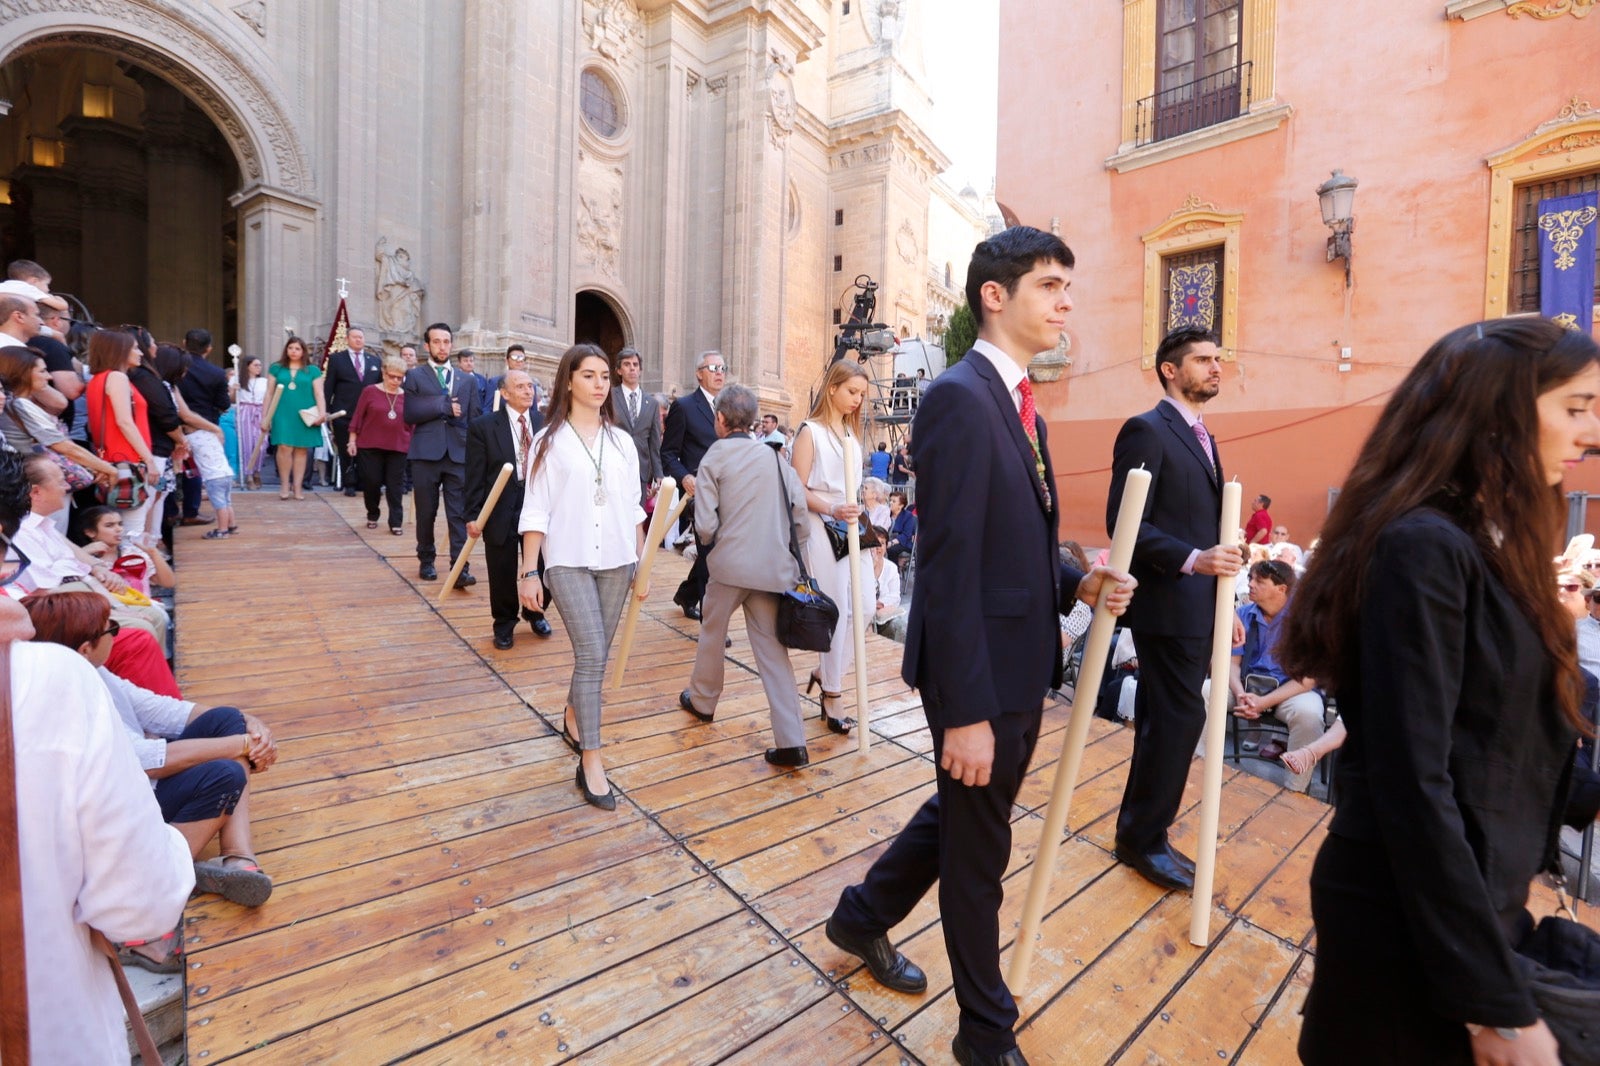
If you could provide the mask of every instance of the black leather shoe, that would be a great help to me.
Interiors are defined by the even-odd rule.
[[[419,568],[419,579],[429,581],[437,580],[438,574],[433,562],[422,562]]]
[[[695,707],[692,701],[690,691],[686,689],[679,694],[679,707],[702,721],[708,723],[713,721],[714,715],[701,712]]]
[[[1181,868],[1190,875],[1194,874],[1195,866],[1194,861],[1176,848],[1168,841],[1165,845],[1167,855]]]
[[[919,995],[927,990],[927,980],[923,971],[892,946],[885,935],[870,939],[858,938],[850,935],[836,925],[831,915],[825,927],[825,935],[830,942],[845,952],[861,959],[878,982],[891,990]]]
[[[686,618],[699,622],[701,621],[702,615],[700,608],[697,604],[690,604],[682,607],[683,613]]]
[[[472,586],[477,583],[476,577],[468,571],[464,570],[458,577],[453,586],[458,589],[464,589]]]
[[[547,620],[543,616],[530,621],[530,627],[535,634],[542,638],[549,638],[552,634],[552,629]]]
[[[508,650],[514,648],[514,636],[511,634],[497,635],[494,636],[493,644],[495,648],[501,650]]]
[[[1192,891],[1194,886],[1192,874],[1181,867],[1163,846],[1160,850],[1150,853],[1137,853],[1118,844],[1114,850],[1115,857],[1153,884],[1166,889]]]
[[[952,1043],[952,1054],[961,1066],[1027,1066],[1027,1061],[1021,1052],[1020,1048],[1014,1047],[999,1055],[980,1053],[968,1047],[962,1035],[958,1033]]]
[[[616,799],[615,792],[609,786],[606,794],[595,794],[588,788],[581,761],[576,771],[576,783],[586,802],[598,808],[610,811],[616,810]]]
[[[786,767],[801,767],[809,764],[808,749],[804,745],[795,747],[772,748],[766,749],[764,757],[769,764]]]
[[[358,494],[356,489],[347,486],[343,491],[343,495],[348,498],[355,498]]]

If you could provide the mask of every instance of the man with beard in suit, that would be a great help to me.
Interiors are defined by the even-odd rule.
[[[499,409],[473,421],[468,429],[466,469],[466,509],[475,520],[467,522],[468,536],[483,538],[495,648],[507,651],[514,646],[513,634],[519,615],[517,586],[522,539],[517,528],[523,500],[533,438],[543,425],[542,415],[533,407],[534,388],[532,379],[524,370],[510,369],[501,377]],[[475,521],[503,464],[510,462],[514,471],[482,528]],[[552,631],[542,612],[523,609],[519,612],[538,636],[549,637]]]
[[[365,351],[363,330],[357,326],[347,329],[347,350],[333,353],[327,360],[325,384],[326,402],[330,412],[344,411],[346,415],[332,420],[330,424],[337,457],[341,465],[341,478],[344,496],[353,497],[357,495],[361,485],[355,459],[349,456],[347,447],[350,421],[363,389],[368,385],[379,384],[382,379],[381,359]]]
[[[445,502],[451,561],[463,550],[467,536],[464,492],[467,427],[479,403],[476,379],[449,366],[454,333],[446,323],[434,323],[426,328],[424,338],[429,359],[407,372],[404,381],[404,419],[414,427],[408,455],[413,481],[420,579],[437,580],[434,527],[441,495]],[[477,583],[469,569],[463,569],[454,586],[463,589]]]
[[[698,386],[693,392],[674,401],[667,414],[661,447],[661,461],[666,474],[673,476],[686,495],[693,497],[695,473],[704,454],[717,439],[714,403],[726,380],[727,365],[721,353],[713,350],[702,353],[698,358],[696,374]],[[707,580],[705,549],[697,540],[697,555],[691,570],[674,595],[674,601],[688,618],[699,621],[701,614],[701,603]],[[684,511],[681,521],[692,529],[693,502]]]
[[[616,370],[621,383],[613,390],[613,408],[615,421],[632,435],[640,459],[641,500],[647,500],[653,497],[663,476],[661,453],[662,434],[659,408],[653,396],[643,392],[641,382],[642,363],[640,353],[632,347],[625,347],[616,356]]]

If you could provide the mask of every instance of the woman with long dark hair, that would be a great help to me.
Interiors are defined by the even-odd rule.
[[[821,685],[820,707],[825,724],[833,733],[849,734],[856,721],[839,713],[845,678],[854,664],[854,649],[848,556],[836,559],[823,521],[830,519],[848,524],[858,522],[865,509],[845,494],[845,463],[860,460],[863,406],[871,382],[861,364],[840,359],[829,369],[810,415],[797,432],[792,445],[792,465],[804,488],[811,529],[805,548],[807,569],[840,610],[829,651],[821,653],[819,666],[808,679],[807,692]],[[855,441],[854,460],[848,458],[848,441]]]
[[[123,331],[97,330],[91,335],[88,348],[89,368],[92,376],[85,389],[88,430],[98,455],[109,463],[142,464],[146,478],[153,481],[158,475],[157,460],[153,451],[147,402],[142,393],[133,387],[129,374],[143,362],[144,354],[133,335]],[[123,510],[123,520],[128,536],[147,549],[154,547],[154,542],[145,535],[147,517],[152,507],[153,492],[137,507]]]
[[[280,484],[279,499],[288,500],[292,491],[295,500],[304,500],[303,489],[310,451],[322,443],[321,424],[327,416],[322,371],[310,360],[306,344],[301,338],[291,336],[286,342],[279,360],[268,369],[268,388],[265,406],[274,410],[270,430]],[[315,407],[317,419],[308,426],[301,412]],[[283,398],[273,407],[272,397],[283,389]]]
[[[260,489],[260,469],[263,453],[256,453],[252,464],[252,453],[259,438],[267,385],[260,357],[251,356],[241,361],[239,379],[230,385],[230,393],[236,413],[236,433],[239,451],[238,458],[239,475],[245,487],[251,489]]]
[[[1336,771],[1340,802],[1310,878],[1318,955],[1298,1050],[1306,1063],[1558,1063],[1556,1047],[1512,951],[1532,925],[1525,908],[1531,881],[1542,865],[1582,716],[1573,622],[1558,600],[1549,561],[1560,548],[1564,510],[1559,484],[1590,448],[1600,447],[1600,352],[1591,338],[1543,318],[1515,318],[1462,327],[1436,341],[1402,382],[1378,419],[1337,499],[1287,618],[1278,658],[1290,675],[1329,679],[1349,735]]]
[[[522,556],[529,568],[517,583],[520,603],[529,611],[543,611],[547,583],[574,650],[574,667],[564,713],[563,737],[581,755],[575,782],[587,802],[603,809],[614,810],[616,801],[600,757],[601,687],[610,647],[643,545],[645,514],[641,505],[637,450],[630,433],[614,425],[610,404],[610,363],[603,350],[583,343],[566,350],[558,364],[545,426],[534,436],[519,529],[523,536]],[[544,575],[531,567],[543,551]],[[648,585],[635,591],[642,600],[648,593]]]

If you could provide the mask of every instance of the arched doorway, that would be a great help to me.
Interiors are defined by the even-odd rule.
[[[574,343],[593,343],[603,349],[612,358],[627,344],[626,331],[618,312],[607,297],[597,291],[585,290],[577,293],[575,301],[574,326]]]
[[[218,353],[238,337],[237,212],[227,197],[241,185],[239,164],[217,124],[177,87],[153,71],[103,52],[68,46],[35,49],[0,66],[0,84],[13,109],[0,123],[0,173],[7,185],[0,210],[0,255],[38,261],[51,273],[54,290],[74,295],[100,324],[142,323],[164,340],[180,340],[187,328],[208,328],[218,340]]]

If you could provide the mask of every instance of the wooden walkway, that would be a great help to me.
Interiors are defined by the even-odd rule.
[[[521,627],[514,651],[493,651],[484,584],[433,607],[439,584],[417,582],[413,538],[363,529],[361,501],[323,494],[299,503],[246,492],[235,497],[242,535],[210,544],[181,529],[178,660],[186,696],[207,703],[237,703],[262,716],[279,737],[280,762],[252,785],[258,855],[277,885],[270,903],[254,911],[202,896],[188,910],[187,1032],[190,1063],[430,1062],[767,1063],[946,1063],[957,1016],[933,893],[893,936],[929,974],[929,993],[915,998],[884,991],[820,932],[841,888],[857,879],[932,788],[931,740],[915,696],[898,681],[900,645],[869,637],[875,736],[869,755],[809,718],[810,767],[778,772],[759,757],[770,740],[765,703],[742,630],[734,629],[726,692],[715,724],[700,726],[675,706],[693,660],[695,629],[669,602],[684,564],[663,555],[625,688],[605,708],[607,770],[624,797],[613,814],[584,805],[573,783],[575,760],[557,735],[571,659],[564,632],[542,642]],[[1312,965],[1306,879],[1329,809],[1228,768],[1211,947],[1187,944],[1189,897],[1162,893],[1111,860],[1111,834],[1132,741],[1127,731],[1096,721],[1028,988],[1019,990],[1022,1047],[1032,1063],[1169,1062],[1290,1063]],[[1017,923],[1065,726],[1065,707],[1052,707],[1018,807],[1002,927]],[[1176,842],[1192,846],[1200,763],[1196,761]]]

